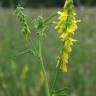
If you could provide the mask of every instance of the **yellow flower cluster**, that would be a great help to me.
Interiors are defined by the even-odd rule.
[[[73,38],[74,33],[77,28],[77,24],[78,20],[77,21],[75,17],[76,13],[74,12],[74,8],[72,0],[66,0],[65,2],[64,9],[63,10],[58,12],[59,16],[57,19],[55,28],[58,32],[60,34],[60,38],[63,44],[62,53],[61,51],[60,55],[59,59],[60,57],[60,61],[61,65],[60,63],[60,69],[64,71],[62,72],[67,72],[68,68],[68,63],[69,55],[72,50],[72,48],[71,48],[73,44],[76,40],[74,39]]]

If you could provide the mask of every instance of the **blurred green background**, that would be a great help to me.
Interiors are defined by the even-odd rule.
[[[0,52],[0,96],[44,96],[43,89],[43,82],[42,77],[40,71],[40,63],[37,58],[28,53],[23,55],[17,56],[13,56],[15,55],[19,52],[28,48],[28,44],[27,43],[23,37],[21,30],[21,27],[16,16],[13,8],[15,7],[18,2],[20,2],[26,7],[25,12],[26,14],[35,18],[39,15],[42,15],[45,19],[50,14],[58,11],[63,5],[63,0],[36,0],[24,0],[19,1],[15,0],[0,0]],[[69,88],[68,89],[64,91],[70,96],[96,96],[96,44],[96,14],[96,0],[75,0],[76,8],[77,18],[81,19],[81,24],[80,22],[79,27],[74,37],[78,40],[73,48],[73,51],[70,57],[69,64],[69,72],[65,73],[60,72],[55,88],[56,89],[61,89],[65,87]],[[51,87],[53,78],[56,70],[56,59],[59,53],[60,49],[60,43],[57,32],[50,26],[51,28],[47,30],[47,34],[43,47],[44,61],[48,76],[50,87]],[[36,7],[34,8],[31,7]]]
[[[66,0],[0,0],[0,6],[5,7],[15,7],[18,3],[18,2],[23,4],[24,5],[28,7],[36,7],[34,8],[39,7],[47,7],[60,6],[58,7],[63,6],[63,2]],[[95,6],[96,4],[96,0],[74,0],[74,4],[78,6],[80,5],[91,6]]]

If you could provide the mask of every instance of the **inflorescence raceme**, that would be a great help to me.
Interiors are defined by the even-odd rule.
[[[60,68],[63,72],[67,72],[68,68],[68,61],[70,53],[72,50],[72,48],[71,48],[74,43],[76,40],[74,39],[73,38],[75,32],[77,28],[77,23],[81,20],[76,20],[75,15],[76,17],[76,14],[74,10],[73,1],[71,0],[66,0],[65,3],[64,8],[63,10],[58,12],[59,16],[55,22],[54,23],[56,24],[55,28],[58,32],[60,35],[60,40],[62,41],[63,47],[59,57],[59,63],[56,65],[61,67]]]
[[[30,31],[30,29],[26,21],[26,16],[23,12],[24,8],[22,7],[17,7],[16,10],[16,12],[15,12],[18,17],[20,22],[22,26],[22,31],[27,41],[28,38],[28,36],[31,32]]]

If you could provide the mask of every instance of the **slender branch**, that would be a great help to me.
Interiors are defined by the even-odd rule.
[[[58,76],[59,70],[60,63],[57,68],[57,69],[54,79],[53,84],[51,90],[51,96],[52,96],[54,89],[56,82]]]
[[[47,76],[44,65],[42,54],[42,51],[41,40],[39,40],[39,56],[41,63],[43,75],[45,80],[44,81],[45,85],[44,83],[45,87],[46,96],[50,96],[49,88],[48,85],[48,81]]]
[[[34,52],[30,49],[26,49],[26,50],[21,51],[14,55],[14,57],[20,56],[28,53],[32,53],[34,56]]]
[[[44,22],[46,23],[51,20],[51,19],[57,15],[57,13],[54,13],[51,15],[46,19],[45,20]]]
[[[36,47],[33,43],[33,40],[31,38],[30,36],[28,40],[29,40],[29,45],[30,45],[32,49],[32,53],[33,52],[35,56],[38,56],[38,51]]]

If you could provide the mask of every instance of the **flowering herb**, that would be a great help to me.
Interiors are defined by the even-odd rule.
[[[40,71],[42,73],[42,76],[41,77],[44,78],[41,80],[42,81],[42,84],[44,82],[44,87],[45,87],[45,94],[46,94],[46,96],[57,96],[57,95],[54,95],[57,94],[57,93],[60,94],[60,91],[62,93],[61,91],[64,91],[64,89],[63,90],[58,90],[56,91],[54,90],[54,87],[56,83],[56,80],[57,80],[57,75],[58,75],[58,72],[60,68],[63,72],[67,72],[68,71],[68,60],[69,60],[69,56],[72,50],[72,47],[74,45],[74,42],[76,42],[76,40],[73,38],[74,34],[77,28],[79,28],[77,27],[77,23],[79,22],[79,20],[76,20],[76,14],[74,10],[73,0],[67,0],[65,1],[64,7],[62,11],[59,11],[56,13],[48,17],[47,19],[45,19],[42,16],[39,16],[36,19],[32,19],[32,21],[30,20],[32,22],[32,26],[35,29],[36,32],[35,33],[38,33],[33,37],[36,38],[33,40],[33,38],[31,38],[31,34],[30,35],[31,31],[30,31],[30,28],[29,25],[27,24],[26,15],[23,13],[24,8],[23,7],[18,7],[16,8],[16,14],[18,17],[21,24],[23,30],[23,34],[24,34],[25,38],[28,41],[28,44],[30,44],[31,45],[31,50],[32,52],[31,53],[33,53],[34,56],[36,56],[36,58],[38,58],[40,60],[40,64],[41,64],[41,70]],[[58,18],[55,20],[55,22],[54,22],[56,26],[55,26],[55,30],[57,30],[58,33],[59,35],[59,37],[62,43],[62,49],[60,53],[59,58],[58,58],[58,63],[57,66],[58,67],[56,72],[55,78],[53,79],[52,87],[51,87],[51,91],[49,90],[48,78],[47,78],[47,73],[46,73],[45,66],[44,66],[44,60],[43,60],[43,56],[42,56],[42,47],[44,47],[42,46],[43,40],[45,39],[44,37],[46,36],[46,32],[45,32],[47,28],[49,28],[49,24],[51,23],[49,22],[51,19],[54,18],[56,15],[59,15]],[[23,75],[21,77],[24,78],[28,70],[30,70],[27,68],[27,64],[24,69],[25,69],[24,72],[23,72],[24,76]],[[34,43],[35,40],[37,41],[37,43]],[[29,51],[26,51],[22,53],[24,53]],[[61,96],[61,95],[58,95],[58,96]],[[62,95],[62,96],[65,96],[65,95]],[[35,37],[36,36],[36,37]],[[29,46],[30,47],[30,46]]]

